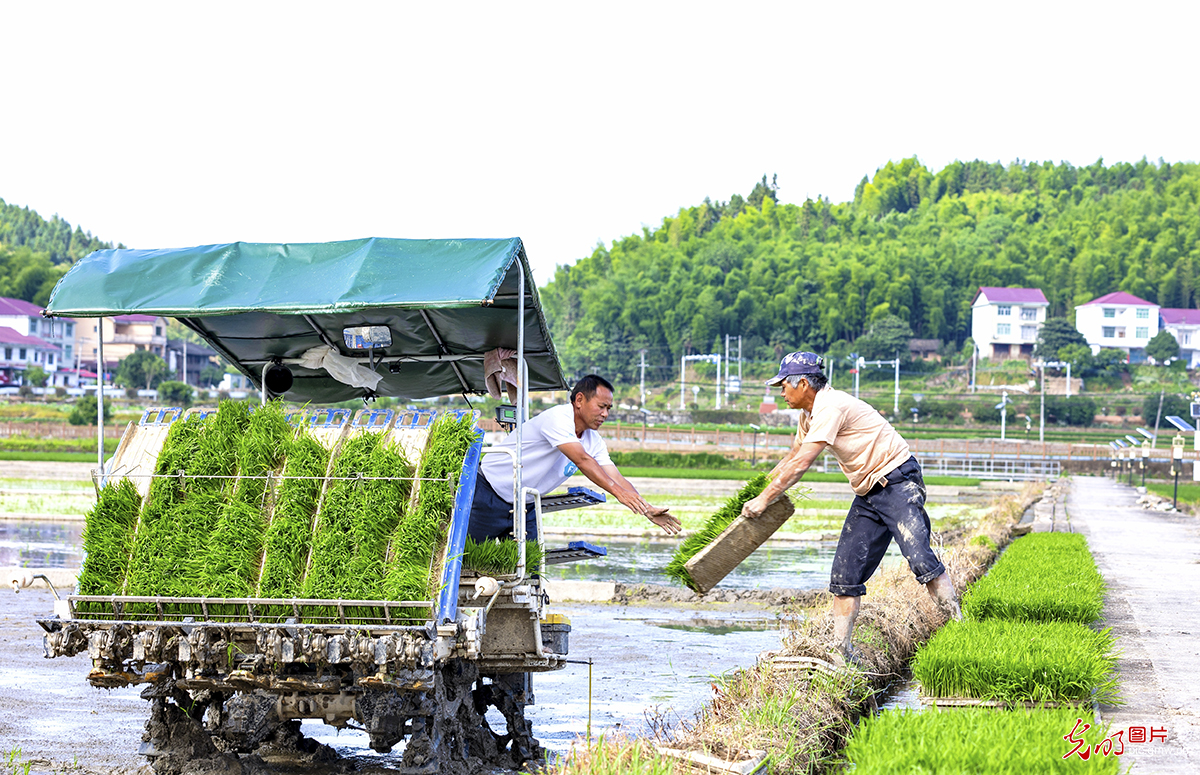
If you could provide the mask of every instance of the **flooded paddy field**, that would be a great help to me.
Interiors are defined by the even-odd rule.
[[[633,734],[649,732],[651,718],[690,719],[712,695],[712,683],[721,673],[753,664],[760,652],[780,646],[779,613],[753,604],[702,604],[692,608],[664,603],[641,605],[555,603],[551,610],[571,618],[570,658],[581,661],[563,670],[534,676],[535,704],[527,710],[536,736],[551,755],[562,755],[590,731],[593,737],[618,731]],[[40,629],[33,619],[50,614],[53,599],[48,590],[32,589],[0,598],[0,754],[20,748],[24,759],[36,762],[30,772],[53,772],[78,762],[85,772],[149,772],[137,751],[150,706],[135,687],[99,691],[84,680],[90,663],[84,654],[71,659],[43,660]],[[63,470],[39,479],[32,470],[4,474],[4,505],[23,505],[19,513],[5,508],[0,517],[0,566],[77,569],[82,557],[82,514],[93,502],[76,472]],[[826,585],[836,534],[848,503],[826,494],[802,503],[794,520],[806,540],[770,541],[726,578],[720,589],[820,589]],[[605,581],[652,585],[668,583],[662,573],[678,540],[614,536],[588,537],[589,527],[622,527],[626,518],[617,505],[557,514],[547,525],[550,547],[580,538],[607,548],[606,558],[551,567],[546,574],[553,579]],[[386,771],[399,765],[402,747],[385,756],[369,750],[366,734],[306,721],[303,733],[337,750],[346,768],[359,772]],[[660,495],[660,500],[677,499],[686,522],[700,523],[729,496],[722,492],[680,492]],[[933,517],[970,518],[970,513],[956,504]],[[885,563],[903,561],[893,550]],[[488,719],[502,729],[501,717]],[[26,504],[41,513],[25,513]]]
[[[535,705],[527,710],[536,736],[549,752],[560,755],[589,733],[589,682],[592,737],[617,731],[638,734],[649,732],[649,719],[659,715],[672,720],[692,717],[711,696],[711,684],[722,672],[753,664],[760,652],[780,646],[779,622],[774,614],[757,610],[708,610],[631,606],[565,604],[552,609],[571,618],[570,657],[589,664],[574,663],[560,671],[534,676]],[[95,771],[137,772],[146,762],[136,753],[150,705],[139,697],[139,687],[104,690],[93,688],[84,680],[90,665],[86,656],[48,660],[42,658],[41,631],[33,619],[49,614],[53,599],[48,590],[32,589],[0,598],[0,734],[6,752],[19,747],[24,758],[46,760],[45,771],[74,762]],[[365,733],[305,721],[302,732],[335,749],[355,769],[362,771],[399,766],[401,747],[386,755],[370,751]],[[499,730],[504,724],[499,716],[488,720]]]

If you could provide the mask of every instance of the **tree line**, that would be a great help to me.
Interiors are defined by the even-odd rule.
[[[99,239],[55,215],[48,221],[29,208],[10,205],[0,198],[0,296],[19,299],[45,306],[53,287],[73,262],[98,249],[113,248],[112,244]]]
[[[681,353],[722,351],[724,335],[743,335],[743,352],[753,360],[770,360],[798,347],[823,352],[848,351],[866,335],[869,344],[901,334],[943,341],[957,349],[970,336],[971,304],[978,286],[1041,287],[1050,302],[1049,315],[1073,319],[1074,306],[1113,291],[1124,291],[1167,307],[1196,307],[1200,269],[1200,164],[1145,161],[1081,167],[1047,162],[955,162],[934,173],[911,158],[888,163],[858,184],[853,201],[834,203],[823,197],[779,206],[775,182],[759,181],[749,196],[685,207],[656,227],[616,240],[570,266],[560,266],[541,293],[552,333],[569,373],[599,371],[624,382],[637,378],[638,351],[645,348],[648,365],[664,376],[677,370]]]

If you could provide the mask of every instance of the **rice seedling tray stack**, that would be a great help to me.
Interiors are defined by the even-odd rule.
[[[703,528],[683,541],[664,571],[669,577],[701,594],[708,592],[771,536],[794,512],[794,506],[786,493],[776,500],[756,519],[747,519],[740,516],[744,504],[761,493],[770,480],[764,473],[751,480],[709,519]]]
[[[287,416],[279,403],[260,407],[228,400],[214,410],[194,411],[179,419],[147,415],[141,426],[131,426],[123,443],[143,469],[154,438],[136,439],[139,429],[163,437],[148,484],[139,490],[137,477],[111,480],[85,523],[85,561],[78,592],[91,598],[74,603],[79,618],[175,618],[202,615],[211,619],[273,621],[300,614],[306,622],[395,623],[396,617],[427,620],[441,584],[451,518],[469,450],[481,443],[475,412],[410,412],[322,410]],[[479,560],[490,568],[500,561],[494,549]],[[120,603],[96,601],[99,596],[127,598]]]

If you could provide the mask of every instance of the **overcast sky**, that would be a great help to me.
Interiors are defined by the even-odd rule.
[[[934,170],[955,159],[1070,161],[1198,160],[1195,42],[1200,3],[616,3],[73,3],[0,0],[3,117],[0,121],[0,198],[50,217],[55,213],[105,239],[144,249],[243,241],[302,242],[368,237],[522,237],[541,285],[562,265],[704,199],[746,194],[763,174],[778,174],[781,202],[851,198],[857,181],[887,161],[915,155]]]

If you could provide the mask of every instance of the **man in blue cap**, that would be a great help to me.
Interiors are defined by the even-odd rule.
[[[855,494],[840,536],[831,571],[830,591],[834,596],[833,612],[837,655],[852,664],[857,658],[850,642],[867,580],[874,573],[894,537],[918,582],[924,584],[936,603],[952,618],[962,618],[953,581],[930,545],[930,521],[924,507],[926,491],[920,467],[903,438],[876,409],[849,394],[829,388],[822,358],[811,352],[793,352],[781,361],[779,373],[766,384],[780,386],[782,396],[790,408],[801,410],[796,442],[771,473],[771,481],[760,495],[744,504],[742,514],[749,518],[758,517],[769,504],[797,483],[826,448],[833,453]]]

